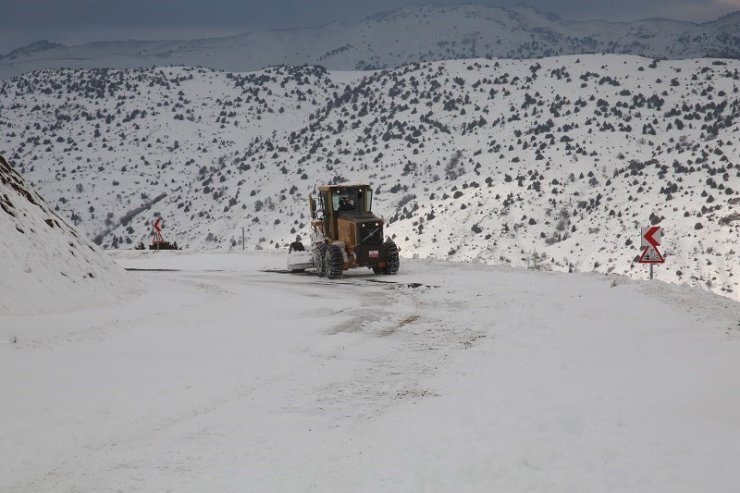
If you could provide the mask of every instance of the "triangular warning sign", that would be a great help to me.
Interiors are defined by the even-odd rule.
[[[664,263],[665,259],[656,247],[648,246],[642,253],[639,260],[639,263]]]

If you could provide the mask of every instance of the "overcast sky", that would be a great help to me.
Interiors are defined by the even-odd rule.
[[[147,39],[208,37],[232,34],[245,29],[258,27],[271,28],[309,27],[333,21],[352,22],[379,11],[420,4],[449,4],[472,3],[508,6],[524,2],[518,1],[494,0],[462,1],[458,0],[435,1],[410,0],[0,0],[0,54],[40,38],[71,44],[103,39]],[[526,3],[544,11],[575,19],[600,18],[611,20],[631,20],[649,17],[662,17],[703,22],[740,9],[740,0],[531,0]]]

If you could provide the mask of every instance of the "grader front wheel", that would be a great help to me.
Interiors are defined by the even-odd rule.
[[[383,246],[384,255],[385,261],[385,268],[383,269],[383,273],[389,275],[393,275],[397,273],[400,266],[400,262],[398,249],[395,243],[391,241],[387,241]]]
[[[316,264],[317,270],[319,277],[325,277],[327,273],[325,262],[325,257],[327,249],[326,245],[322,245],[318,247],[316,260]]]

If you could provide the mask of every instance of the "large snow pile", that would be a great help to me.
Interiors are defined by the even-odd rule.
[[[298,233],[307,232],[306,195],[322,182],[368,181],[376,188],[375,209],[391,222],[387,230],[407,255],[504,263],[534,268],[612,272],[644,278],[647,270],[637,263],[640,225],[657,224],[664,226],[667,264],[657,270],[658,279],[701,286],[731,297],[740,297],[740,242],[740,61],[708,59],[658,61],[632,56],[590,55],[530,60],[479,60],[424,63],[381,72],[331,72],[319,67],[277,67],[243,75],[188,68],[40,72],[0,82],[0,143],[12,150],[24,173],[60,213],[105,247],[130,248],[147,237],[153,215],[163,214],[166,239],[190,247],[227,249],[238,246],[244,226],[248,249],[282,247]]]
[[[99,301],[117,295],[130,286],[125,272],[94,245],[83,237],[50,209],[43,199],[26,184],[20,175],[11,168],[4,158],[0,157],[0,253],[0,314],[40,313],[74,307],[93,301]]]
[[[658,58],[725,57],[740,58],[740,11],[703,24],[657,19],[648,19],[629,22],[611,22],[598,20],[576,21],[565,19],[524,6],[505,8],[487,5],[425,6],[408,7],[378,14],[349,25],[330,23],[316,28],[298,29],[254,30],[230,37],[191,40],[99,42],[70,46],[41,41],[13,51],[0,59],[0,78],[45,68],[96,68],[107,67],[128,68],[173,65],[201,66],[234,71],[256,70],[272,65],[320,64],[332,69],[347,70],[396,67],[409,63],[447,59],[498,57],[519,59],[568,54],[601,53],[631,54]]]

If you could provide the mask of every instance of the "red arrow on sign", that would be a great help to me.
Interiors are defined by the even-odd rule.
[[[654,247],[660,246],[660,242],[653,236],[659,232],[660,228],[659,226],[654,226],[650,228],[644,235],[645,240]]]

